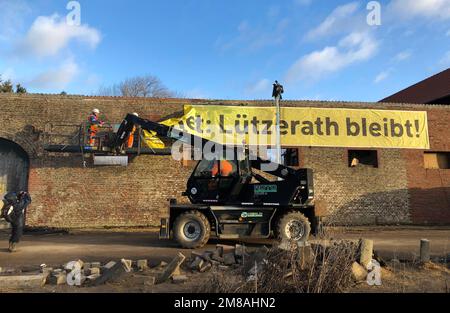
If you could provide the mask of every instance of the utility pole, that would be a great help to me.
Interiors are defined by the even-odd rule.
[[[284,88],[277,80],[273,85],[273,89],[272,98],[273,96],[275,100],[276,112],[276,163],[280,164],[282,163],[281,150],[281,132],[280,128],[281,118],[281,112],[280,103],[282,99],[282,95],[284,92]]]

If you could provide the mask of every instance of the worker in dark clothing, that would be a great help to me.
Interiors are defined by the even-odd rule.
[[[284,93],[284,89],[283,85],[281,85],[278,81],[275,81],[274,85],[273,83],[273,92],[272,97],[275,98],[279,98],[279,100],[283,100],[282,95]]]
[[[23,191],[15,194],[15,192],[6,194],[3,200],[4,204],[1,211],[1,215],[5,220],[11,224],[12,228],[11,236],[9,242],[9,252],[17,252],[17,245],[20,241],[23,234],[24,221],[24,217],[25,211],[31,202],[31,198],[29,193]]]

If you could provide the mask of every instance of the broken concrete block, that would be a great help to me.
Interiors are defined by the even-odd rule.
[[[148,261],[146,260],[137,260],[136,266],[137,264],[137,269],[140,271],[144,271],[148,269]]]
[[[84,263],[83,265],[83,269],[86,269],[84,270],[89,269],[90,269],[92,265],[90,264],[92,263]]]
[[[6,286],[10,288],[34,288],[41,287],[45,285],[47,279],[47,275],[40,273],[42,274],[32,275],[9,276],[0,276],[0,286]]]
[[[204,262],[202,266],[200,267],[199,271],[200,273],[204,273],[208,271],[212,268],[212,264],[209,262]]]
[[[49,277],[48,282],[53,285],[65,285],[67,282],[67,274],[64,272],[56,272],[58,273],[54,273]]]
[[[203,254],[205,254],[203,252],[193,251],[191,253],[191,259],[194,260],[198,257],[201,258],[203,258]]]
[[[197,256],[194,261],[189,265],[191,266],[189,266],[191,270],[200,270],[200,269],[203,265],[204,264],[204,260],[200,257]]]
[[[367,269],[371,262],[373,258],[373,241],[371,240],[365,239],[361,239],[360,242],[360,257],[359,264],[363,266],[366,270]]]
[[[124,267],[125,271],[128,273],[130,273],[132,270],[132,260],[121,259],[121,262]]]
[[[97,268],[101,268],[101,262],[91,262],[91,267]]]
[[[211,257],[211,259],[221,263],[223,263],[223,247],[219,246],[217,246],[215,251],[213,253]]]
[[[223,255],[224,254],[233,253],[234,255],[235,251],[235,246],[225,245],[220,244],[216,245],[216,250],[217,248],[221,249],[222,253],[222,257]]]
[[[87,276],[86,275],[86,280],[90,281],[94,281],[100,277],[101,276],[98,272],[98,274],[94,274]]]
[[[360,282],[366,280],[367,278],[368,273],[366,269],[363,266],[356,262],[355,261],[352,265],[352,277],[356,282]]]
[[[185,283],[187,280],[188,282],[188,277],[185,275],[176,275],[172,276],[172,281],[174,284],[178,284]]]
[[[88,275],[86,276],[99,275],[101,274],[100,268],[89,268],[88,273]]]
[[[115,261],[112,261],[108,262],[106,265],[105,263],[104,269],[109,270],[113,268],[115,266],[116,266],[117,263]]]
[[[210,263],[214,266],[218,266],[222,263],[220,262],[215,260],[211,260]]]
[[[112,261],[110,262],[104,266],[102,275],[93,281],[91,285],[96,286],[104,284],[109,281],[113,279],[121,276],[125,271],[124,267],[121,262],[119,263]]]
[[[186,258],[183,254],[179,252],[177,256],[170,262],[164,270],[157,278],[157,279],[156,283],[159,284],[164,282],[171,278],[177,270],[181,264],[185,261]]]
[[[236,263],[235,255],[234,252],[229,252],[231,253],[224,253],[223,258],[224,261],[222,262],[226,265],[232,265]]]

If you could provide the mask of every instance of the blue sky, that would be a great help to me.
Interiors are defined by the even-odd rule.
[[[257,0],[173,0],[129,1],[81,0],[81,26],[67,26],[66,16],[70,11],[65,8],[69,1],[32,0],[0,0],[0,72],[4,77],[24,84],[30,92],[58,93],[64,91],[75,94],[95,94],[101,86],[109,86],[131,76],[150,74],[160,77],[167,87],[187,97],[221,99],[270,99],[272,81],[278,78],[285,86],[287,99],[376,101],[433,74],[450,67],[450,0],[381,0],[381,26],[372,26],[367,24],[368,1],[288,0],[279,1]]]

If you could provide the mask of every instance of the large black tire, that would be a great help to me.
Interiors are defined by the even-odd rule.
[[[311,230],[310,222],[306,216],[299,212],[292,211],[282,216],[279,220],[276,229],[276,233],[279,240],[293,240],[299,242],[307,242],[309,238]]]
[[[178,216],[175,221],[173,227],[173,231],[174,239],[184,248],[191,249],[195,249],[203,247],[209,240],[211,231],[210,224],[208,220],[205,215],[198,211],[189,211]]]

